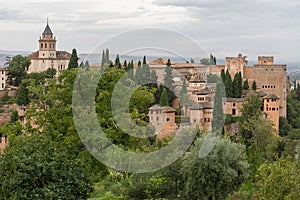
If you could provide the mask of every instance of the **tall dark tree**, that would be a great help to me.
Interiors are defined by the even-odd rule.
[[[68,70],[75,68],[78,68],[78,61],[79,59],[77,55],[77,50],[75,49],[73,49],[72,52],[68,67]]]
[[[216,65],[216,57],[212,54],[210,54],[209,63],[211,65]]]
[[[236,98],[240,98],[242,94],[243,87],[242,84],[242,80],[241,73],[236,73],[234,77],[234,79],[232,83],[233,87],[233,97]]]
[[[125,69],[127,69],[128,77],[133,80],[134,80],[135,76],[134,78],[134,66],[133,59],[132,61],[128,63],[128,67]]]
[[[244,90],[249,90],[249,87],[248,80],[247,78],[244,82],[243,87]]]
[[[84,67],[84,62],[82,61],[79,66],[79,67],[83,69]]]
[[[228,70],[226,72],[225,82],[224,82],[226,94],[226,97],[233,97],[233,93],[232,80],[231,76]]]
[[[156,87],[158,83],[157,82],[158,78],[155,70],[152,69],[150,73],[150,77],[151,87]]]
[[[223,83],[224,85],[225,83],[226,77],[225,70],[223,68],[221,71],[221,76]]]
[[[220,133],[223,128],[224,124],[224,116],[222,102],[222,96],[224,88],[220,82],[218,82],[216,86],[216,92],[214,98],[213,116],[212,121],[212,129],[215,131],[220,131]]]
[[[128,65],[126,60],[125,59],[123,66],[124,69],[127,69]]]
[[[147,64],[146,57],[145,55],[143,58],[143,65],[146,65]]]
[[[254,91],[258,90],[257,89],[256,81],[253,81],[252,86],[252,90]]]
[[[169,58],[166,65],[164,80],[164,87],[166,88],[169,101],[169,106],[171,106],[173,101],[176,97],[174,93],[173,81],[172,77],[172,73],[171,62]]]
[[[139,60],[138,64],[135,74],[135,80],[136,84],[141,85],[143,82],[143,75],[141,63]]]
[[[143,63],[142,68],[143,82],[146,83],[150,83],[150,82],[151,76],[150,78],[151,74],[150,69],[148,64],[144,64]]]
[[[163,106],[169,106],[169,98],[167,92],[168,91],[164,88],[160,98],[160,105]]]
[[[120,69],[121,69],[122,66],[120,60],[119,54],[117,54],[115,60],[115,66]]]
[[[27,86],[27,84],[23,82],[20,86],[17,93],[16,97],[16,101],[18,105],[23,106],[21,105],[26,106],[27,106],[29,102],[29,95],[28,97],[29,92]]]
[[[189,96],[187,92],[187,87],[186,80],[184,79],[182,87],[180,93],[180,103],[182,106],[186,106],[189,105],[190,101]]]

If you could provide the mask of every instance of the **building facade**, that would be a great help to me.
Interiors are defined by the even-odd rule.
[[[57,41],[53,34],[48,22],[47,23],[46,27],[39,40],[38,39],[39,45],[39,50],[36,52],[32,53],[29,57],[31,61],[31,65],[29,67],[27,72],[30,73],[41,72],[45,71],[50,68],[56,69],[57,73],[58,71],[67,69],[71,55],[71,54],[65,51],[57,51]]]
[[[0,71],[0,91],[1,91],[5,90],[6,86],[7,76],[7,70],[5,68],[1,68]]]

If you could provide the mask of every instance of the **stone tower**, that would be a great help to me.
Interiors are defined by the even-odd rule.
[[[47,24],[46,27],[39,40],[39,58],[56,58],[56,37],[55,39],[47,20]],[[52,66],[53,68],[53,65]]]
[[[39,45],[39,50],[36,52],[32,53],[29,57],[31,61],[31,65],[29,67],[27,72],[30,73],[42,72],[45,71],[50,68],[56,69],[57,73],[58,71],[67,69],[69,61],[71,54],[65,51],[57,51],[56,47],[57,47],[56,43],[57,41],[53,34],[53,33],[49,25],[48,20],[45,28],[41,36],[38,41]]]

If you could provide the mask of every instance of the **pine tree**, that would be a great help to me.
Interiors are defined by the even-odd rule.
[[[249,90],[249,87],[248,80],[247,78],[244,82],[243,87],[244,90]]]
[[[226,97],[233,97],[232,81],[231,75],[230,74],[228,70],[226,72],[226,76],[224,86],[225,84]]]
[[[256,91],[257,87],[256,83],[257,82],[253,81],[252,86],[252,90],[255,91]]]
[[[212,120],[212,130],[215,131],[222,131],[224,124],[224,118],[222,102],[222,87],[219,81],[216,86],[216,91],[214,99],[213,117]]]
[[[73,49],[72,52],[68,67],[68,70],[75,68],[78,68],[78,62],[79,58],[78,58],[76,49]]]
[[[161,93],[160,104],[162,106],[169,106],[169,98],[167,92],[167,91],[164,87],[162,94]]]

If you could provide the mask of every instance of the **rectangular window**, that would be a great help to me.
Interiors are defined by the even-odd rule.
[[[167,118],[166,121],[170,121],[170,118]]]
[[[159,121],[159,117],[156,117],[156,120]]]
[[[232,115],[235,116],[236,114],[236,109],[234,107],[232,110]]]

